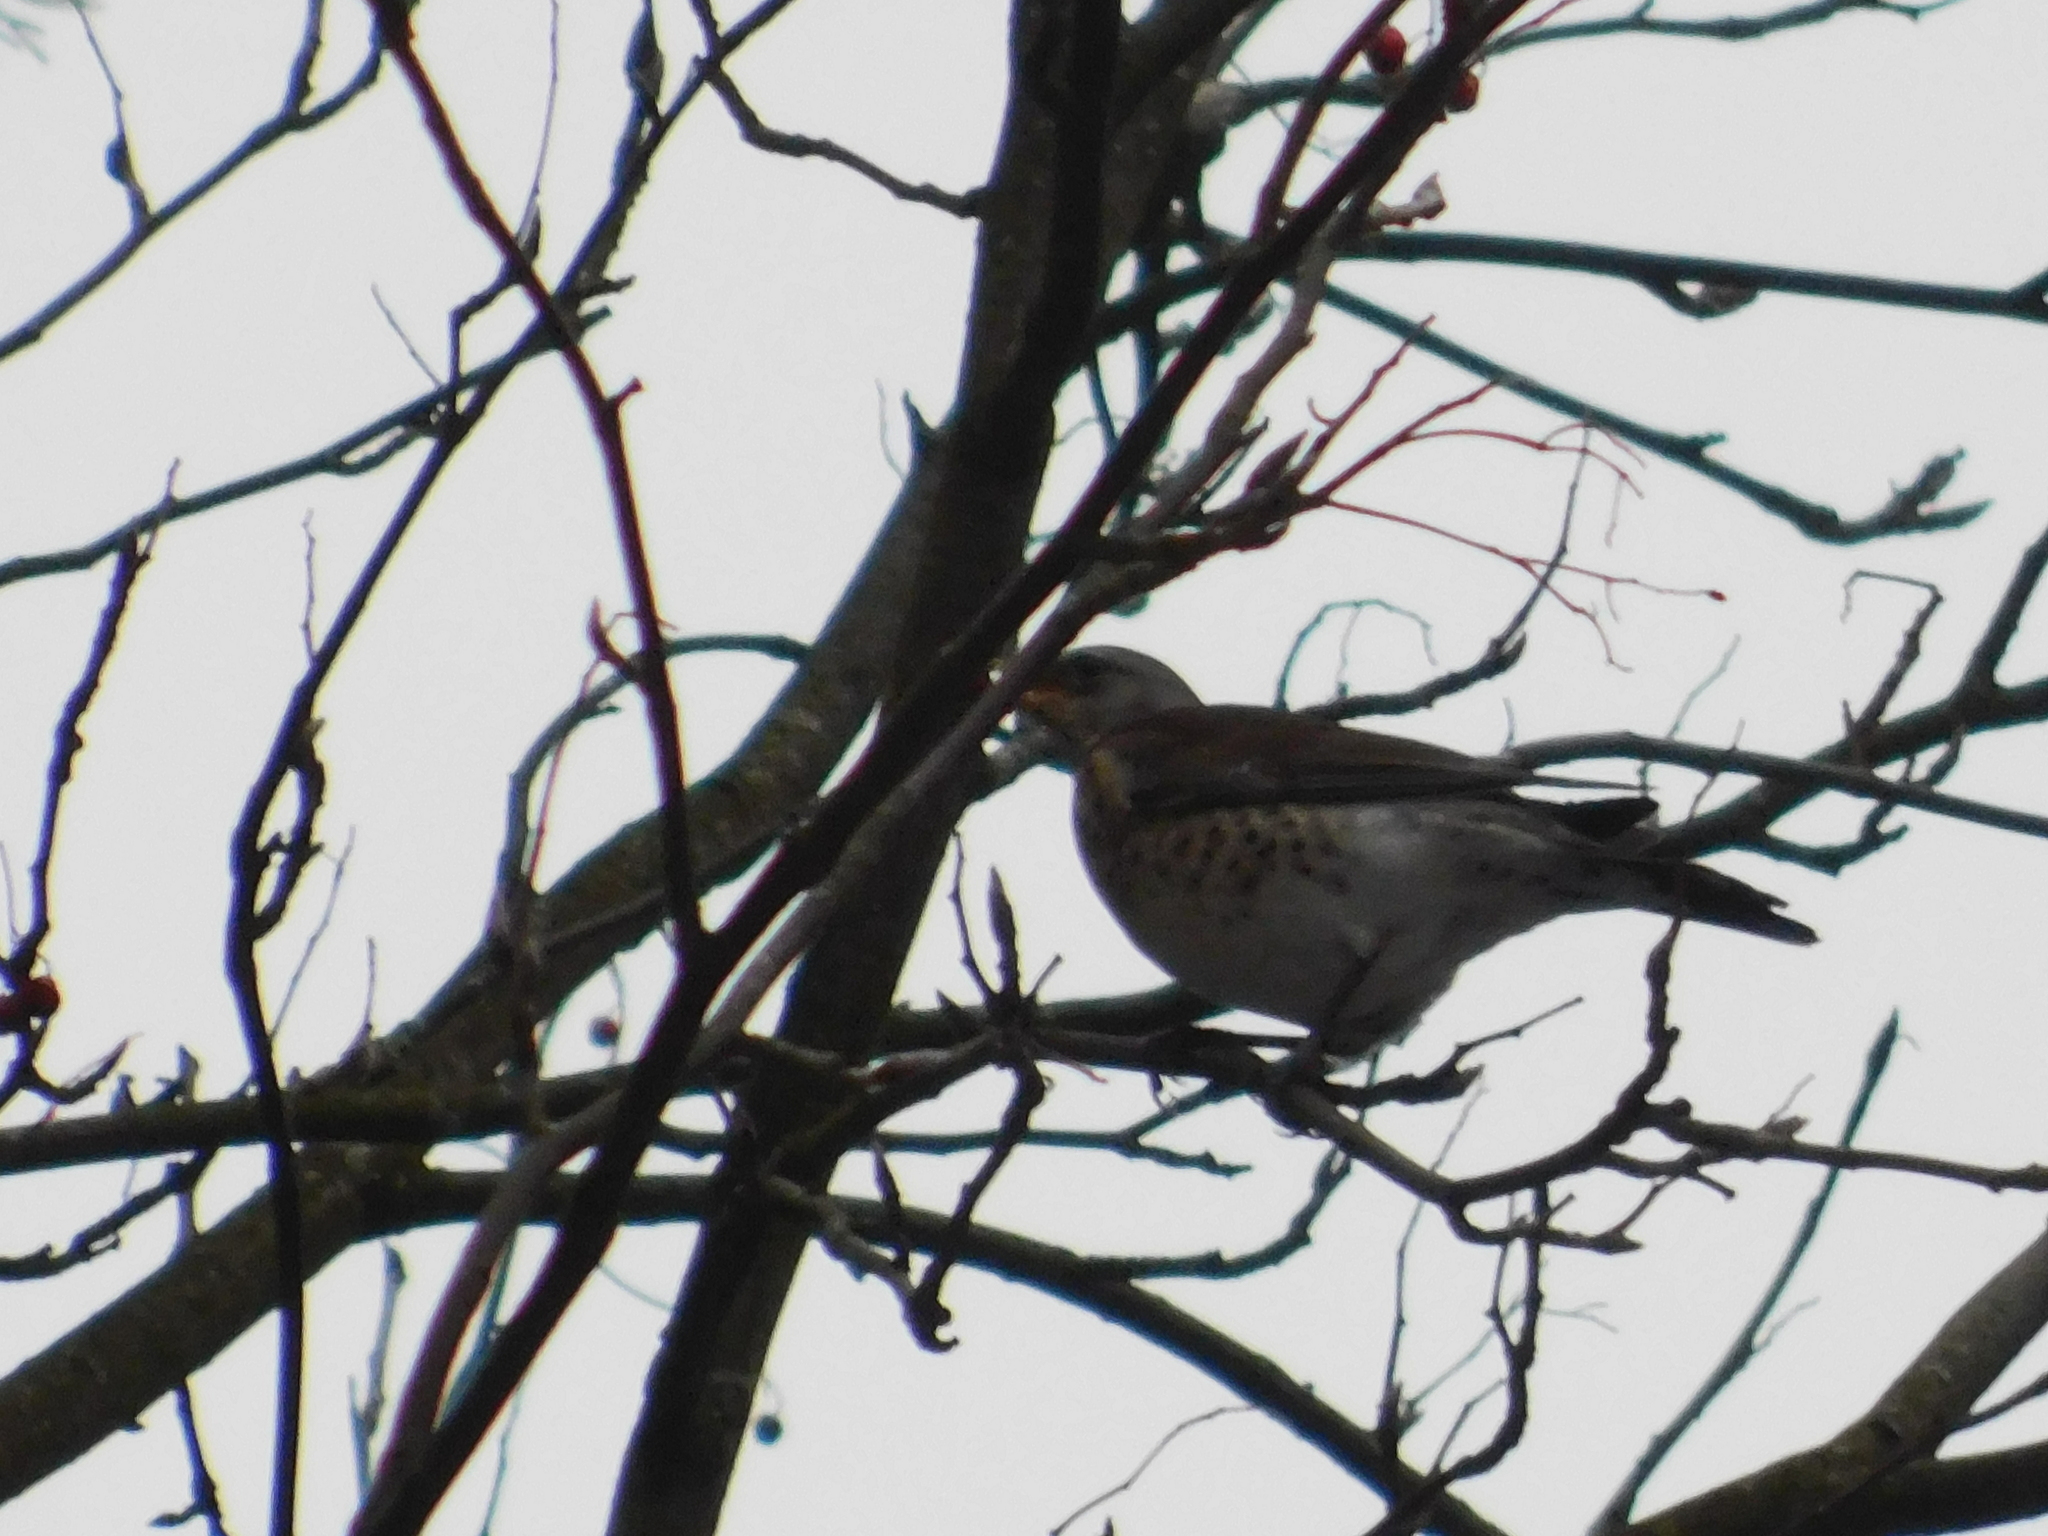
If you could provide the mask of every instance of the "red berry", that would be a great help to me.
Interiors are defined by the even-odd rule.
[[[61,995],[54,981],[46,976],[35,976],[24,979],[12,993],[0,994],[0,1031],[24,1032],[31,1023],[49,1018],[61,1004]]]
[[[1401,31],[1392,25],[1382,27],[1367,40],[1364,51],[1367,62],[1373,71],[1382,75],[1390,75],[1399,72],[1406,63],[1407,41]]]
[[[1480,87],[1477,75],[1468,69],[1454,86],[1447,101],[1448,110],[1455,113],[1470,111],[1479,100]]]

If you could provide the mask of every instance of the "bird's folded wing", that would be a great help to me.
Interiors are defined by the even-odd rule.
[[[1166,815],[1263,804],[1334,804],[1485,795],[1549,781],[1530,769],[1502,761],[1473,758],[1433,744],[1357,731],[1325,721],[1249,706],[1221,705],[1159,713],[1109,733],[1097,746],[1117,758],[1120,794],[1134,815]]]

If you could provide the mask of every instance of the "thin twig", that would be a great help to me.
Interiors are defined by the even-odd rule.
[[[1345,247],[1343,257],[1397,262],[1456,261],[1578,272],[1629,279],[1667,300],[1682,285],[1753,293],[1775,292],[1904,308],[2048,322],[2048,304],[2034,283],[2002,289],[1918,282],[1687,255],[1658,253],[1572,242],[1459,232],[1389,230]]]
[[[1915,20],[1951,6],[1957,0],[1925,0],[1921,3],[1904,3],[1900,0],[1810,0],[1766,13],[1690,19],[1665,18],[1652,15],[1654,0],[1643,0],[1627,15],[1514,30],[1501,38],[1489,52],[1495,56],[1540,43],[1609,36],[1658,36],[1729,41],[1753,40],[1778,32],[1821,24],[1849,14],[1880,13]]]
[[[496,397],[506,375],[481,387],[467,404],[443,421],[432,448],[390,518],[287,702],[264,763],[255,778],[232,836],[229,857],[234,886],[226,944],[226,970],[264,1126],[280,1294],[278,1417],[270,1525],[272,1536],[289,1536],[294,1524],[304,1340],[304,1276],[297,1164],[262,991],[256,946],[281,920],[313,850],[312,829],[325,775],[312,746],[318,723],[313,714],[319,694],[424,502],[457,450]],[[264,828],[287,779],[296,783],[298,803],[292,828],[282,842],[264,839]]]
[[[42,817],[36,852],[29,868],[29,923],[0,967],[11,989],[19,987],[32,972],[51,923],[49,886],[63,795],[85,742],[80,727],[101,685],[138,579],[153,550],[153,538],[143,533],[123,541],[84,666],[58,717],[46,774]]]
[[[133,163],[133,151],[126,120],[124,93],[106,56],[83,0],[71,0],[73,10],[108,89],[113,123],[113,135],[104,156],[107,174],[120,185],[129,203],[131,233],[147,226],[151,217],[150,203]]]
[[[50,1278],[88,1262],[119,1246],[123,1232],[141,1217],[165,1202],[187,1195],[210,1164],[212,1153],[203,1153],[167,1168],[151,1186],[128,1195],[112,1210],[80,1229],[62,1250],[47,1245],[36,1253],[14,1256],[0,1256],[0,1281],[20,1281]]]
[[[377,20],[383,45],[404,75],[449,179],[470,216],[495,247],[506,270],[525,293],[568,368],[600,451],[640,639],[639,656],[633,670],[646,706],[660,794],[664,876],[679,948],[686,954],[702,929],[691,870],[686,781],[677,704],[662,658],[662,623],[623,435],[622,406],[637,385],[615,395],[606,392],[580,342],[580,327],[538,274],[517,233],[506,224],[463,149],[454,125],[414,47],[409,10],[402,0],[366,0]]]
[[[456,1351],[510,1241],[528,1218],[539,1191],[563,1163],[598,1141],[611,1123],[616,1104],[609,1097],[580,1112],[528,1143],[510,1165],[489,1206],[480,1216],[437,1303],[400,1399],[375,1479],[363,1502],[358,1525],[371,1525],[419,1458],[439,1412]]]
[[[373,1480],[373,1452],[385,1410],[390,1345],[395,1324],[397,1304],[408,1275],[397,1247],[388,1241],[381,1245],[382,1281],[378,1311],[360,1392],[350,1391],[350,1424],[359,1502],[367,1496]]]
[[[285,104],[180,192],[159,205],[141,221],[132,221],[120,240],[100,260],[11,331],[0,335],[0,361],[40,341],[50,328],[71,313],[121,271],[145,244],[265,151],[292,136],[318,127],[366,92],[377,77],[381,55],[373,46],[354,74],[323,102],[310,107],[305,104],[305,83],[310,77],[310,50],[317,47],[322,0],[308,0],[306,34],[293,64]]]
[[[1308,1197],[1291,1217],[1285,1230],[1267,1243],[1238,1254],[1224,1254],[1220,1249],[1198,1254],[1167,1256],[1136,1256],[1105,1261],[1115,1273],[1127,1278],[1152,1280],[1170,1278],[1232,1280],[1271,1269],[1310,1246],[1317,1221],[1351,1170],[1351,1160],[1334,1150],[1326,1153],[1317,1166]]]
[[[818,158],[853,171],[902,201],[929,206],[959,218],[975,218],[980,201],[977,192],[953,193],[929,183],[911,183],[830,139],[774,129],[765,123],[722,68],[707,66],[707,81],[726,107],[745,142],[764,151],[792,158]]]
[[[1253,1411],[1244,1404],[1229,1404],[1194,1415],[1173,1426],[1151,1447],[1127,1475],[1117,1483],[1090,1499],[1052,1527],[1050,1536],[1060,1536],[1085,1515],[1133,1488],[1171,1444],[1182,1435],[1195,1428],[1224,1417]]]
[[[196,1517],[205,1520],[208,1536],[228,1536],[218,1496],[218,1482],[211,1470],[201,1437],[191,1383],[188,1378],[179,1382],[174,1394],[179,1424],[191,1477],[192,1498],[187,1509],[173,1516],[160,1517],[152,1523],[160,1526],[181,1525]],[[192,1189],[189,1185],[178,1193],[179,1249],[186,1247],[198,1234]]]
[[[977,1223],[961,1239],[958,1262],[1057,1296],[1179,1356],[1262,1413],[1281,1423],[1367,1485],[1393,1497],[1422,1485],[1423,1475],[1382,1451],[1370,1429],[1351,1420],[1322,1395],[1223,1329],[1213,1327],[1144,1286],[1105,1273],[1097,1261],[1051,1244]],[[899,1242],[930,1252],[951,1229],[951,1215],[849,1196],[812,1197],[787,1189],[783,1209],[872,1246]],[[502,1175],[432,1171],[409,1177],[388,1211],[392,1222],[408,1227],[427,1221],[470,1220],[492,1197]],[[647,1222],[702,1218],[711,1209],[713,1181],[705,1176],[643,1175],[634,1182],[627,1219]],[[1442,1536],[1506,1536],[1503,1531],[1461,1501],[1440,1495],[1433,1517]],[[531,1220],[564,1222],[571,1209],[573,1180],[556,1178]]]
[[[1643,1486],[1688,1431],[1757,1354],[1762,1333],[1811,1246],[1840,1174],[1840,1168],[1830,1168],[1809,1204],[1779,1266],[1746,1322],[1738,1328],[1730,1345],[1687,1402],[1654,1435],[1590,1527],[1597,1536],[1626,1527]],[[1843,1149],[1853,1144],[1899,1035],[1899,1019],[1895,1012],[1875,1037],[1866,1058],[1861,1085],[1847,1115],[1840,1138]]]
[[[1680,434],[1658,428],[1541,381],[1449,338],[1430,322],[1413,320],[1345,288],[1331,284],[1326,295],[1327,307],[1372,325],[1511,393],[1574,421],[1588,422],[1622,441],[1692,471],[1734,492],[1818,542],[1848,544],[1905,533],[1934,531],[1967,525],[1989,507],[1989,501],[1934,506],[1961,461],[1960,453],[1937,455],[1875,510],[1855,518],[1739,469],[1712,453],[1726,439],[1719,433]],[[1229,280],[1250,249],[1219,233],[1213,237],[1225,250],[1213,265],[1178,271],[1142,301],[1146,309],[1201,294]],[[1136,299],[1105,309],[1097,334],[1111,334],[1130,325]]]
[[[1949,794],[1907,781],[1888,779],[1871,770],[1811,759],[1796,759],[1742,749],[1660,739],[1624,732],[1549,739],[1517,748],[1509,754],[1515,761],[1533,767],[1606,758],[1617,758],[1687,767],[1703,772],[1740,774],[1811,793],[1831,791],[1889,806],[1905,806],[1958,820],[2037,837],[2048,837],[2048,816]]]
[[[168,492],[153,506],[90,541],[63,549],[0,560],[0,587],[52,575],[84,571],[117,554],[126,542],[183,520],[315,476],[352,478],[383,466],[404,449],[436,435],[443,417],[464,395],[494,387],[520,365],[551,350],[545,339],[531,334],[450,384],[414,397],[318,449],[253,474],[222,482],[207,490],[185,495]]]

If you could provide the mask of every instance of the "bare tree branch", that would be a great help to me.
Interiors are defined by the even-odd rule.
[[[102,288],[148,242],[264,152],[294,136],[320,127],[365,93],[377,78],[381,55],[373,46],[355,73],[325,101],[309,106],[311,68],[320,43],[323,0],[307,0],[305,30],[299,53],[293,63],[285,100],[276,114],[252,130],[243,140],[181,191],[149,210],[140,210],[121,239],[96,264],[12,330],[0,335],[0,361],[41,341],[50,328]]]
[[[1715,1536],[1792,1525],[1829,1512],[1891,1470],[1930,1455],[1967,1416],[1971,1407],[2018,1353],[2048,1322],[2048,1233],[2037,1238],[1961,1306],[1865,1414],[1828,1441],[1668,1509],[1627,1529],[1642,1536]]]
[[[1957,0],[1920,0],[1920,4],[1896,0],[1810,0],[1761,14],[1685,19],[1653,15],[1656,0],[1638,0],[1634,10],[1625,15],[1581,22],[1546,22],[1512,32],[1500,39],[1492,52],[1500,54],[1541,43],[1608,36],[1644,35],[1731,41],[1756,40],[1779,32],[1827,23],[1849,14],[1868,13],[1892,15],[1914,21],[1955,4]]]
[[[1889,306],[2048,323],[2048,296],[2039,275],[2008,289],[1914,282],[1685,255],[1662,254],[1582,243],[1474,233],[1384,230],[1345,249],[1344,257],[1397,262],[1460,261],[1590,273],[1628,279],[1669,303],[1681,288],[1712,288],[1753,295],[1771,291]]]
[[[1643,1486],[1676,1445],[1759,1351],[1761,1335],[1811,1244],[1836,1185],[1839,1168],[1831,1168],[1807,1208],[1793,1240],[1757,1304],[1720,1359],[1685,1404],[1653,1436],[1597,1518],[1592,1529],[1598,1534],[1626,1527]],[[1845,1150],[1853,1142],[1898,1038],[1898,1018],[1895,1013],[1877,1035],[1867,1056],[1863,1081],[1847,1115],[1840,1141]]]

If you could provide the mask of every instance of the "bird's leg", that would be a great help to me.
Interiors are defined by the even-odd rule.
[[[1386,940],[1377,936],[1370,946],[1362,950],[1354,949],[1351,961],[1318,1022],[1303,1042],[1297,1054],[1316,1067],[1320,1067],[1320,1058],[1329,1055],[1350,1058],[1361,1054],[1355,1050],[1330,1053],[1326,1044],[1351,1003],[1356,999],[1385,948]]]

